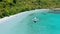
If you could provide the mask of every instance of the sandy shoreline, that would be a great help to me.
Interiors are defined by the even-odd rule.
[[[2,22],[6,20],[14,17],[14,16],[21,15],[25,13],[32,12],[30,11],[34,12],[38,10],[38,11],[42,9],[37,9],[35,10],[27,11],[23,12],[13,15],[2,18],[0,18],[0,22]],[[43,9],[41,10],[45,10],[47,9]]]

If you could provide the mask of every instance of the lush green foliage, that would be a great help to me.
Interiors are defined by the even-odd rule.
[[[0,0],[0,18],[11,15],[21,12],[31,10],[43,8],[53,8],[60,7],[60,0]]]

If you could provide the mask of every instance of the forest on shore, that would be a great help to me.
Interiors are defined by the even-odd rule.
[[[8,16],[22,12],[32,10],[45,8],[51,9],[52,8],[60,8],[60,0],[0,0],[0,18],[2,18],[6,16]]]

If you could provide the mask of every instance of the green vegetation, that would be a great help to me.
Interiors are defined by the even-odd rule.
[[[60,7],[60,0],[0,0],[0,18],[11,15],[21,12],[26,11],[37,9],[46,8],[53,8]]]

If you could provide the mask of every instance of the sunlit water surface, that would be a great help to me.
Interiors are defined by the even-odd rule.
[[[0,34],[60,34],[60,16],[59,11],[55,12],[53,10],[45,9],[38,9],[40,10],[35,10],[28,12],[21,13],[17,14],[12,17],[8,17],[8,19],[4,20],[5,19],[1,20],[0,21]],[[35,17],[38,19],[36,23],[34,23],[32,19],[34,18]]]

